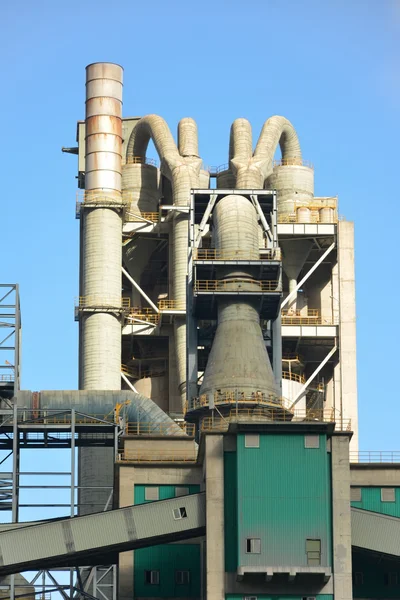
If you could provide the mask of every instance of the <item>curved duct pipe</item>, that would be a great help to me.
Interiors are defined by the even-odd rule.
[[[198,143],[197,126],[194,120],[189,118],[182,119],[178,126],[178,148],[164,119],[156,115],[148,115],[139,121],[133,131],[127,145],[127,160],[131,157],[136,156],[145,157],[148,143],[152,140],[160,157],[161,163],[161,170],[166,177],[171,180],[174,206],[189,206],[190,194],[190,189],[198,187],[201,164],[201,160],[198,155]],[[173,281],[173,298],[180,307],[186,308],[186,285],[187,263],[188,233],[188,221],[187,214],[176,211],[174,215],[172,231],[173,243],[172,271]],[[185,318],[176,316],[174,322],[174,331],[179,387],[183,407],[186,400],[186,322]]]
[[[302,156],[299,140],[293,125],[285,118],[281,116],[273,116],[264,123],[254,152],[252,154],[251,139],[251,125],[246,119],[236,119],[231,127],[230,146],[230,162],[232,170],[236,173],[236,188],[241,189],[263,189],[266,178],[272,173],[272,164],[274,155],[279,142],[283,160],[298,159],[300,164]],[[281,244],[284,255],[284,268],[289,281],[289,293],[296,287],[298,275],[312,247],[312,242],[308,241],[294,243],[290,242],[282,242]],[[290,309],[296,310],[296,297],[290,304]]]
[[[251,124],[245,119],[237,119],[233,124],[231,130],[230,152],[232,152],[230,159],[231,167],[237,177],[236,188],[241,189],[262,189],[266,178],[272,171],[272,163],[277,145],[280,144],[283,159],[296,158],[301,159],[301,150],[297,134],[293,126],[286,118],[279,116],[272,116],[264,124],[255,150],[252,154],[251,145]]]

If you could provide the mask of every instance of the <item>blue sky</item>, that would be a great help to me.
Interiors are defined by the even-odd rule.
[[[265,119],[276,113],[291,119],[299,134],[304,156],[315,164],[316,195],[339,195],[340,213],[356,223],[356,255],[359,401],[362,449],[394,449],[397,444],[398,390],[396,373],[399,335],[398,214],[397,204],[400,70],[400,2],[395,0],[314,0],[185,1],[153,2],[86,0],[64,2],[5,0],[0,4],[0,49],[3,57],[1,107],[2,223],[0,281],[20,282],[23,325],[23,388],[28,389],[74,389],[77,385],[77,325],[74,321],[74,299],[78,294],[78,223],[74,217],[76,186],[76,157],[61,154],[61,147],[75,144],[76,120],[84,118],[85,64],[102,60],[120,63],[125,69],[124,116],[161,113],[175,134],[178,119],[190,115],[198,122],[201,154],[206,164],[218,165],[227,161],[229,129],[233,119],[244,116],[252,122],[255,139]]]

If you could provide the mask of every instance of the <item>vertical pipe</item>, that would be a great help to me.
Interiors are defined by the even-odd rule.
[[[75,512],[75,432],[76,414],[74,408],[71,411],[71,481],[70,500],[71,504],[70,509],[70,516],[74,518]]]
[[[113,63],[93,63],[86,68],[85,169],[85,197],[83,209],[81,278],[82,286],[81,295],[85,297],[85,305],[93,311],[82,313],[80,349],[80,388],[86,390],[121,390],[121,328],[120,317],[122,281],[121,267],[122,263],[122,220],[121,216],[122,198],[121,190],[122,180],[122,90],[123,68]],[[113,473],[112,469],[113,461],[112,451],[108,448],[81,448],[79,452],[79,486],[79,494],[80,514],[86,514],[100,510],[107,500],[104,489],[93,492],[88,486],[112,486]]]
[[[82,294],[86,299],[86,305],[95,308],[96,312],[83,314],[82,327],[82,389],[120,389],[121,327],[118,314],[99,310],[97,306],[121,307],[122,221],[120,211],[122,202],[121,191],[122,147],[122,67],[109,63],[93,63],[86,68],[86,141],[85,168],[85,202],[91,205],[84,210],[83,243],[83,287]]]

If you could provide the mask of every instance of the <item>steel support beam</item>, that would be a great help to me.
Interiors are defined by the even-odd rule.
[[[335,242],[333,242],[325,252],[321,256],[300,281],[288,296],[282,301],[281,308],[282,308],[295,296],[297,292],[305,282],[324,260],[328,255],[335,247]]]
[[[155,311],[155,312],[159,313],[160,312],[158,308],[153,302],[145,293],[137,283],[123,267],[122,268],[122,272],[132,284],[135,288],[142,296]]]
[[[299,401],[310,384],[325,365],[332,356],[333,356],[337,349],[336,344],[329,352],[327,355],[314,371],[301,388],[295,398],[290,408],[292,409],[297,403]]]

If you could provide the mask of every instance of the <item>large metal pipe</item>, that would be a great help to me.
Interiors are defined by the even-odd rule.
[[[127,145],[127,161],[132,157],[140,157],[144,159],[149,141],[152,140],[161,159],[161,169],[163,173],[172,183],[173,202],[176,207],[189,207],[190,190],[199,186],[201,160],[198,154],[198,147],[197,126],[193,119],[187,118],[181,120],[178,127],[178,147],[176,144],[166,122],[160,117],[156,115],[148,115],[140,120],[133,131]],[[177,211],[174,215],[172,230],[173,247],[172,266],[172,288],[173,298],[182,309],[186,308],[186,286],[187,264],[188,230],[188,215]],[[186,319],[178,316],[174,320],[174,339],[177,363],[178,386],[182,401],[182,409],[186,400]]]
[[[122,114],[122,67],[111,63],[93,63],[86,68],[86,141],[85,164],[85,202],[89,205],[84,211],[82,273],[83,288],[80,294],[85,297],[85,306],[94,310],[82,315],[81,371],[82,377],[80,388],[87,389],[118,390],[121,385],[120,371],[121,357],[121,326],[118,313],[100,310],[98,306],[121,307],[122,221],[120,211],[121,206]]]
[[[83,220],[82,290],[86,311],[82,315],[81,327],[80,388],[87,390],[121,390],[121,329],[120,316],[122,280],[121,270],[122,258],[121,180],[122,162],[122,85],[123,69],[118,65],[110,63],[93,63],[86,68],[85,171],[85,190]],[[112,485],[113,473],[113,456],[107,449],[87,447],[79,450],[78,470],[80,485],[101,486]],[[107,499],[102,491],[79,489],[80,514],[86,514],[100,509]]]

